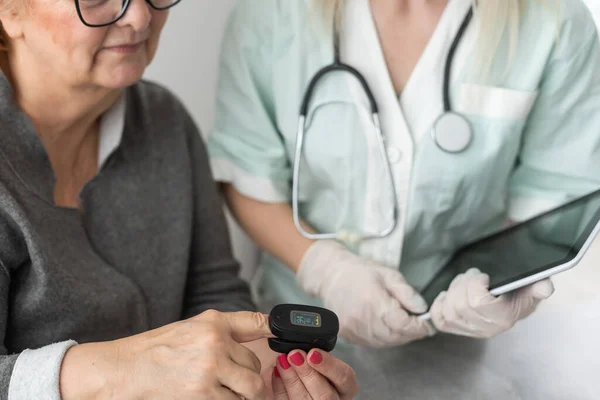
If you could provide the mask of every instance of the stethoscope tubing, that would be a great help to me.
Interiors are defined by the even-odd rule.
[[[314,240],[341,240],[346,242],[355,243],[363,240],[387,237],[396,229],[399,221],[399,209],[396,188],[386,148],[385,137],[382,132],[378,106],[375,98],[364,76],[356,69],[351,66],[340,61],[340,39],[334,23],[333,45],[334,49],[334,62],[318,71],[309,83],[301,104],[295,145],[292,182],[292,204],[293,218],[295,226],[302,236]],[[388,226],[379,233],[369,234],[355,234],[345,231],[334,233],[312,233],[305,230],[300,219],[299,210],[299,194],[302,153],[306,131],[306,122],[309,105],[316,87],[325,76],[335,72],[342,72],[350,74],[357,79],[368,99],[370,106],[372,118],[381,158],[384,162],[385,174],[390,186],[393,205],[392,220]],[[442,92],[444,107],[444,113],[436,121],[432,130],[432,138],[439,148],[449,153],[459,153],[465,150],[471,143],[472,133],[468,121],[458,114],[452,112],[450,101],[449,86],[452,65],[456,51],[473,16],[473,7],[471,7],[460,27],[448,53],[444,69],[444,80]],[[444,149],[438,136],[439,128],[438,123],[445,116],[450,114],[455,115],[465,120],[468,129],[466,133],[468,137],[462,138],[465,143],[464,148],[454,149]]]

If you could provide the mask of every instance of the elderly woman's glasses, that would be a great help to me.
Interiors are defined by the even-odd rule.
[[[100,27],[112,24],[119,20],[126,12],[128,7],[132,0],[75,0],[76,9],[81,20],[85,25],[92,27]],[[145,0],[151,7],[157,10],[165,10],[179,3],[182,0]]]

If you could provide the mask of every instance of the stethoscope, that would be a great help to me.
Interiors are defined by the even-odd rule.
[[[318,71],[310,82],[302,100],[297,132],[293,167],[292,190],[292,204],[294,224],[302,236],[314,240],[320,240],[335,239],[351,243],[357,243],[363,240],[388,237],[398,225],[399,214],[396,189],[388,156],[386,151],[385,138],[382,133],[378,108],[375,98],[364,76],[350,65],[341,62],[340,55],[340,39],[334,24],[333,46],[334,50],[334,62]],[[335,233],[312,233],[305,230],[301,224],[299,213],[299,187],[300,167],[306,127],[306,118],[312,95],[318,82],[332,72],[347,72],[356,78],[362,87],[370,103],[371,115],[377,139],[379,151],[384,162],[386,178],[390,184],[393,208],[392,221],[385,229],[378,233],[370,234],[356,234],[346,231],[342,231]],[[444,112],[435,121],[431,130],[431,136],[436,145],[446,153],[461,153],[469,147],[473,139],[473,132],[470,124],[464,116],[452,111],[450,103],[449,84],[452,65],[457,48],[473,17],[473,8],[471,7],[459,29],[447,56],[444,72],[443,93]]]

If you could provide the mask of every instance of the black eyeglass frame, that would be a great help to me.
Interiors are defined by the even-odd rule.
[[[87,22],[84,17],[80,7],[79,0],[74,0],[77,12],[80,19],[83,24],[87,26],[92,28],[109,26],[115,23],[122,18],[125,14],[132,0],[124,0],[124,4],[120,13],[111,21],[107,23],[101,24],[91,24]],[[152,8],[159,11],[163,11],[173,7],[181,2],[181,0],[177,0],[173,3],[166,7],[158,7],[154,5],[152,0],[145,0]]]

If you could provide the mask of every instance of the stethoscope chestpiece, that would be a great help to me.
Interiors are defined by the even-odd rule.
[[[473,137],[472,127],[467,119],[459,114],[450,111],[443,114],[434,122],[432,130],[432,138],[438,147],[442,150],[449,153],[460,153],[467,149],[471,144]]]
[[[301,350],[308,352],[313,349],[317,348],[327,352],[332,351],[335,347],[339,330],[339,321],[335,313],[329,310],[323,308],[304,305],[285,304],[275,306],[272,310],[269,317],[271,332],[277,337],[268,339],[269,347],[274,351],[279,353],[286,354],[294,350]]]

